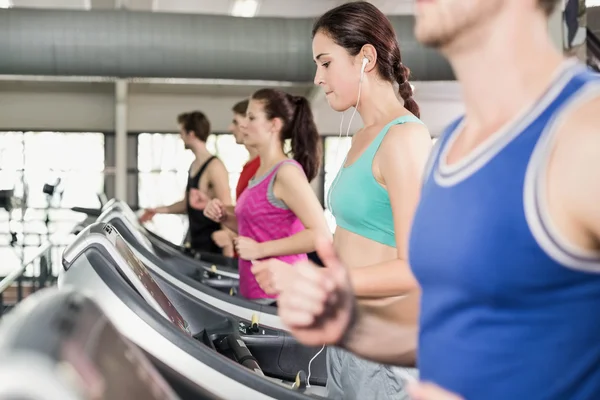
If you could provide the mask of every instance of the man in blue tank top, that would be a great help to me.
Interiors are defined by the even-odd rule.
[[[318,269],[306,264],[296,266],[296,278],[279,295],[279,314],[292,332],[305,345],[336,344],[375,361],[401,365],[417,361],[422,380],[431,383],[415,386],[414,398],[433,400],[453,399],[484,400],[528,399],[571,400],[600,399],[600,225],[600,78],[575,61],[567,60],[554,48],[548,33],[548,19],[559,0],[417,0],[416,35],[423,44],[440,49],[451,63],[462,88],[467,115],[452,124],[437,142],[425,174],[421,199],[411,230],[409,263],[422,288],[418,347],[415,342],[416,333],[402,321],[402,300],[382,307],[356,306],[346,270],[327,243],[319,244],[320,256],[328,268]]]

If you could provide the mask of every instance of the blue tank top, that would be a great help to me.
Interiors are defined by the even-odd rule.
[[[453,123],[437,143],[427,169],[420,203],[416,212],[411,233],[409,255],[410,264],[422,288],[418,358],[421,379],[432,381],[470,400],[591,400],[600,398],[600,254],[591,254],[568,243],[557,233],[546,212],[544,190],[545,171],[557,125],[568,109],[593,96],[600,96],[600,78],[580,64],[566,62],[550,88],[537,103],[459,162],[451,165],[445,164],[447,153],[462,127],[462,119]]]

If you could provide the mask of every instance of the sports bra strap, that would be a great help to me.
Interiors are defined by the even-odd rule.
[[[415,116],[411,114],[396,118],[384,126],[372,142],[364,153],[364,157],[360,157],[366,160],[370,160],[369,165],[371,164],[372,160],[380,146],[387,133],[392,126],[406,123],[413,122],[424,124],[421,120]]]

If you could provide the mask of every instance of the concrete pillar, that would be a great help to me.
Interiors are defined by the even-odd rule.
[[[116,106],[115,118],[115,197],[120,200],[127,201],[127,112],[127,99],[128,85],[126,81],[122,80],[117,80],[115,90],[115,108]]]

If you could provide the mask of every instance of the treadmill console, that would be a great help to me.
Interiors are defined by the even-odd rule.
[[[78,386],[86,393],[86,397],[92,399],[116,399],[120,398],[143,399],[176,399],[175,395],[162,377],[138,349],[119,334],[112,324],[102,320],[94,324],[93,335],[86,329],[73,329],[72,336],[65,337],[58,350],[59,363],[57,366],[66,378],[71,380],[73,384]]]
[[[49,366],[48,373],[78,394],[81,398],[98,400],[123,399],[176,400],[177,396],[165,380],[137,347],[119,333],[115,327],[92,300],[75,292],[61,292],[50,289],[46,289],[27,299],[7,316],[8,320],[0,331],[3,341],[0,345],[0,353],[17,359],[21,356],[33,356],[42,363],[37,362],[31,368],[43,365]],[[36,377],[30,374],[29,379]],[[37,384],[35,380],[29,384]]]
[[[126,202],[114,199],[104,206],[102,215],[98,218],[98,222],[104,222],[108,223],[111,222],[103,219],[109,217],[113,212],[118,213],[125,219],[131,228],[132,233],[141,244],[149,250],[153,252],[153,246],[147,237],[141,233],[142,227],[139,222],[138,217]]]
[[[152,305],[159,308],[169,320],[187,334],[191,334],[188,324],[164,293],[149,273],[146,268],[134,254],[115,228],[109,224],[103,224],[102,228],[102,232],[109,240],[116,250],[126,262],[128,270],[124,272],[126,277],[139,293]]]

